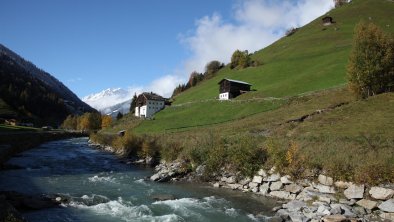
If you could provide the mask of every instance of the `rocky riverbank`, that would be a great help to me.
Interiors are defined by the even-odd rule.
[[[365,185],[342,181],[336,181],[331,177],[311,171],[309,177],[299,180],[294,180],[290,175],[282,175],[274,168],[269,170],[261,169],[252,177],[243,177],[238,173],[232,173],[225,169],[220,169],[216,175],[208,179],[213,187],[237,190],[241,192],[252,192],[256,194],[275,198],[283,202],[282,206],[272,209],[277,214],[270,220],[275,221],[319,222],[317,221],[330,222],[365,221],[394,221],[394,184],[390,184],[372,187]],[[202,179],[207,180],[204,176],[205,166],[203,165],[196,167],[194,171],[187,167],[189,165],[181,161],[167,162],[162,162],[155,166],[155,173],[149,179],[157,182],[180,181],[187,181],[194,182]],[[131,164],[135,164],[152,165],[152,158],[138,159],[127,161]],[[98,148],[113,152],[111,147],[94,144]]]
[[[287,201],[280,207],[273,209],[276,213],[275,220],[280,221],[314,222],[321,221],[325,222],[366,221],[394,221],[394,185],[386,185],[369,187],[366,185],[360,185],[342,181],[336,181],[332,178],[323,174],[313,175],[309,178],[301,180],[294,180],[288,175],[281,175],[273,168],[269,170],[260,169],[256,175],[251,178],[247,177],[242,177],[237,174],[227,172],[223,169],[220,170],[221,173],[211,179],[210,182],[214,187],[231,189],[243,192],[252,192],[258,195],[263,195]],[[155,167],[156,173],[150,177],[150,180],[160,182],[182,180],[196,180],[204,174],[205,166],[198,166],[194,172],[185,170],[183,162],[177,162],[167,163],[163,162]]]

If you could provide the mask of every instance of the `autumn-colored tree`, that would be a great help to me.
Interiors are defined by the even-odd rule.
[[[93,130],[97,130],[101,128],[101,123],[102,123],[101,119],[101,115],[98,113],[86,113],[79,117],[78,118],[78,130],[87,131]]]
[[[109,127],[112,123],[112,117],[109,115],[105,115],[101,116],[101,128],[105,128]]]
[[[204,79],[208,79],[213,77],[220,69],[224,67],[224,64],[219,62],[220,61],[215,60],[210,62],[205,66],[205,70]]]
[[[347,75],[349,83],[349,88],[354,92],[357,97],[363,98],[385,92],[394,91],[394,40],[392,36],[384,33],[382,29],[372,23],[367,23],[361,22],[356,26],[354,35],[352,52],[351,52],[347,69]]]
[[[249,54],[247,50],[243,51],[237,50],[232,54],[230,67],[231,69],[236,68],[245,68],[251,65],[251,59]]]
[[[76,130],[77,128],[77,117],[72,115],[69,115],[63,122],[61,126],[61,128],[71,130]]]

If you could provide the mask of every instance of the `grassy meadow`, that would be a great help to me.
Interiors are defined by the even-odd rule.
[[[109,127],[92,136],[93,141],[113,146],[122,155],[152,156],[169,161],[181,158],[192,169],[201,164],[207,165],[207,179],[223,168],[251,176],[261,165],[269,168],[275,165],[282,172],[296,177],[305,177],[312,170],[316,173],[323,172],[335,178],[363,183],[376,184],[394,181],[394,93],[386,93],[358,101],[348,90],[346,84],[346,67],[351,47],[354,26],[361,20],[374,22],[387,32],[394,33],[394,2],[383,0],[354,0],[347,5],[334,9],[328,13],[336,21],[333,25],[324,27],[321,22],[321,17],[301,28],[293,35],[282,38],[268,47],[254,53],[251,58],[263,65],[233,71],[227,66],[222,69],[211,79],[203,81],[175,97],[173,105],[156,114],[152,120],[140,120],[129,114]],[[254,91],[242,95],[231,101],[217,101],[219,90],[218,83],[223,77],[250,82]],[[126,130],[125,137],[118,137],[115,133],[120,130]]]

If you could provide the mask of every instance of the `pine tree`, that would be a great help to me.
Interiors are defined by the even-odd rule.
[[[130,108],[130,113],[134,114],[135,112],[136,104],[137,100],[137,96],[136,93],[135,93],[131,101]]]

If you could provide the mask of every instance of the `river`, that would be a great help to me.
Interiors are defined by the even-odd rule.
[[[110,153],[92,148],[88,143],[88,138],[74,138],[46,143],[16,156],[9,160],[7,164],[18,165],[21,169],[4,170],[0,172],[0,191],[15,191],[27,194],[60,194],[69,198],[70,202],[59,207],[36,211],[23,212],[23,216],[30,221],[90,221],[94,222],[103,221],[227,221],[266,221],[272,214],[271,209],[278,204],[273,200],[249,193],[214,188],[208,185],[187,183],[160,183],[145,181],[144,178],[153,174],[151,169],[126,164]],[[170,194],[178,198],[174,200],[156,201],[151,198],[154,194]]]

